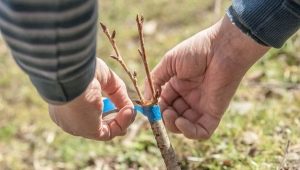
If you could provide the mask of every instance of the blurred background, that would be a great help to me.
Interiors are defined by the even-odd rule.
[[[177,154],[183,169],[217,170],[222,169],[241,169],[245,170],[291,168],[300,167],[300,66],[300,33],[299,31],[280,49],[272,49],[258,62],[248,72],[237,92],[219,127],[209,141],[195,141],[189,140],[180,135],[169,135]],[[138,115],[136,120],[129,130],[127,135],[108,142],[98,142],[68,135],[55,125],[48,116],[46,103],[40,98],[24,73],[16,66],[3,41],[0,39],[0,169],[8,170],[29,169],[101,169],[105,170],[116,169],[142,169],[164,169],[164,164],[148,124],[142,116]],[[192,0],[187,1],[181,0],[159,0],[145,1],[135,0],[125,1],[112,0],[100,2],[100,20],[109,27],[117,31],[117,40],[121,51],[127,63],[132,70],[137,70],[141,86],[145,76],[141,62],[137,52],[138,44],[138,36],[135,21],[135,17],[137,13],[143,14],[145,18],[145,41],[151,69],[157,64],[165,52],[183,40],[213,24],[222,17],[231,2],[219,0],[208,0],[204,1]],[[105,60],[113,70],[127,82],[130,95],[135,98],[130,81],[119,65],[108,57],[112,52],[111,48],[103,34],[99,30],[98,56]]]

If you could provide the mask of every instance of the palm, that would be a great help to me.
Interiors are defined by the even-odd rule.
[[[112,72],[102,60],[97,59],[97,65],[94,79],[90,83],[86,90],[78,97],[69,103],[62,105],[49,105],[49,112],[51,117],[57,125],[58,125],[65,131],[71,134],[97,140],[109,140],[116,136],[124,135],[128,126],[133,122],[135,115],[132,109],[132,104],[127,94],[125,85],[121,79],[116,74]],[[109,98],[113,101],[120,111],[119,112],[116,117],[108,121],[103,120],[101,114],[102,105],[101,94],[102,92],[106,93]]]
[[[159,103],[163,112],[163,118],[166,126],[170,131],[184,134],[186,137],[194,139],[205,139],[209,138],[217,127],[221,118],[231,99],[239,83],[246,72],[268,49],[267,47],[260,45],[244,34],[235,26],[234,26],[226,16],[217,23],[211,27],[191,37],[170,50],[152,72],[154,83],[156,87],[162,87],[161,97]],[[146,88],[146,94],[150,92]]]
[[[234,65],[230,60],[223,60],[224,56],[211,55],[210,48],[208,39],[204,33],[200,33],[185,41],[177,46],[165,56],[165,63],[174,63],[170,69],[166,71],[171,76],[165,85],[161,80],[156,80],[155,84],[164,84],[161,96],[160,104],[162,109],[165,124],[169,130],[175,133],[185,132],[184,135],[190,138],[199,138],[204,139],[209,138],[218,125],[221,117],[237,87],[244,72],[242,69],[241,74],[237,73],[233,77]],[[164,71],[155,69],[153,75],[157,75],[164,74]]]

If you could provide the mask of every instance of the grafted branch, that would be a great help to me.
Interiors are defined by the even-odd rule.
[[[116,35],[115,31],[110,35],[109,31],[103,23],[100,23],[103,31],[109,40],[115,52],[116,56],[110,56],[114,59],[120,63],[129,76],[135,87],[140,99],[141,100],[137,102],[144,108],[151,107],[158,103],[158,99],[160,95],[160,90],[155,91],[151,77],[148,64],[147,59],[144,43],[143,30],[143,20],[144,20],[142,16],[137,15],[136,20],[139,34],[140,44],[140,49],[138,49],[139,54],[141,57],[143,62],[147,77],[150,88],[151,89],[152,97],[151,101],[144,100],[141,94],[137,84],[136,72],[131,73],[125,63],[117,47],[114,39]],[[162,120],[155,121],[153,122],[149,119],[153,133],[155,137],[157,144],[165,163],[167,170],[179,170],[181,169],[178,163],[175,153],[171,144],[167,133]]]
[[[143,16],[136,15],[136,21],[138,29],[140,44],[140,49],[138,49],[139,55],[141,56],[144,66],[148,81],[152,96],[152,104],[156,104],[158,100],[159,95],[155,94],[158,93],[155,91],[151,76],[149,69],[145,47],[144,43],[143,26],[144,19]]]
[[[113,55],[109,56],[114,59],[118,62],[120,63],[120,64],[126,72],[130,78],[132,82],[137,93],[141,103],[144,103],[144,99],[138,86],[137,81],[137,73],[135,71],[132,73],[131,73],[123,59],[123,58],[120,53],[116,44],[115,40],[116,32],[115,30],[110,34],[109,30],[104,24],[100,22],[100,23],[102,30],[107,37],[114,50],[115,54],[115,56]]]

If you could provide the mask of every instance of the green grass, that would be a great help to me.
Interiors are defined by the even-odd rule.
[[[169,135],[182,165],[183,169],[223,170],[230,169],[248,170],[265,169],[276,169],[279,165],[282,158],[287,141],[290,140],[292,146],[300,143],[300,91],[296,88],[291,88],[286,86],[296,86],[300,81],[299,73],[300,53],[300,32],[290,39],[281,50],[272,50],[263,58],[248,72],[215,134],[207,141],[194,141],[186,139],[180,135]],[[47,113],[47,107],[33,88],[25,74],[21,72],[10,56],[2,40],[0,46],[0,169],[93,169],[101,167],[105,169],[163,169],[163,163],[148,125],[144,125],[128,146],[122,143],[128,136],[118,138],[109,142],[98,142],[71,136],[63,132],[52,122]],[[135,15],[139,13],[143,14],[146,20],[156,24],[157,26],[155,31],[146,35],[146,48],[149,55],[151,68],[157,64],[165,52],[181,41],[214,23],[218,19],[213,13],[213,1],[190,1],[176,0],[171,2],[166,0],[140,1],[136,0],[126,1],[101,1],[100,18],[108,27],[116,29],[120,50],[131,68],[139,72],[143,71],[137,52],[137,33],[135,23]],[[127,77],[116,63],[107,57],[111,53],[111,49],[103,35],[99,33],[98,53],[124,81],[129,82]],[[256,134],[258,138],[255,144],[248,145],[243,143],[246,130]],[[143,72],[138,78],[142,80],[145,76]],[[224,4],[224,11],[229,4]],[[142,120],[139,115],[137,121]]]

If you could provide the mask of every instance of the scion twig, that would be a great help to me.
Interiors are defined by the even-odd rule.
[[[143,26],[144,19],[143,16],[136,15],[136,21],[138,29],[140,44],[140,49],[138,49],[139,54],[141,57],[143,62],[147,77],[150,88],[152,95],[152,104],[156,104],[158,100],[158,96],[159,97],[156,93],[157,93],[154,89],[154,87],[148,65],[146,52],[144,43]]]
[[[172,146],[165,128],[162,120],[158,120],[160,121],[152,122],[151,124],[151,128],[155,137],[157,144],[158,147],[164,160],[167,170],[179,170],[181,169],[178,163],[174,150]],[[143,27],[143,23],[144,19],[143,16],[141,16],[137,15],[136,20],[137,25],[139,34],[140,45],[140,49],[138,49],[138,51],[142,59],[146,73],[148,81],[151,91],[152,95],[152,99],[150,104],[157,104],[159,96],[160,96],[160,91],[158,90],[155,91],[150,73],[148,64],[147,59],[144,42]]]
[[[120,63],[120,64],[126,72],[130,78],[133,84],[136,91],[141,102],[142,103],[144,103],[144,99],[138,86],[137,81],[137,73],[135,71],[132,73],[130,72],[119,51],[115,41],[116,31],[114,30],[111,35],[108,29],[104,24],[100,22],[100,23],[102,30],[107,37],[114,50],[115,54],[116,55],[111,55],[110,57],[114,59],[118,62]]]
[[[147,76],[148,82],[151,89],[152,97],[152,101],[145,101],[140,93],[140,91],[137,85],[136,72],[131,73],[124,62],[122,57],[119,52],[114,39],[116,34],[114,30],[111,36],[108,30],[104,24],[100,23],[103,31],[106,35],[114,49],[116,56],[110,56],[119,62],[127,73],[131,79],[138,94],[140,98],[140,103],[144,109],[152,105],[157,104],[160,94],[160,90],[155,91],[151,77],[147,61],[147,58],[144,45],[143,28],[143,17],[138,15],[137,16],[136,21],[137,23],[139,34],[141,49],[138,50],[143,62]],[[153,122],[150,121],[151,127],[157,143],[157,145],[160,150],[162,156],[166,165],[167,170],[179,170],[181,169],[179,165],[173,148],[171,144],[167,133],[162,120],[157,121]]]

